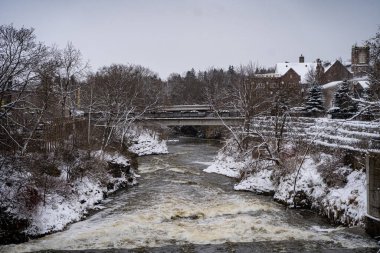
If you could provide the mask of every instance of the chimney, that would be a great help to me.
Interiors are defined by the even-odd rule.
[[[301,53],[301,56],[299,58],[299,63],[304,63],[304,57]]]

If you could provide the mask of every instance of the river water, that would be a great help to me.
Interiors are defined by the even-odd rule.
[[[202,171],[212,160],[221,146],[220,142],[183,138],[176,142],[169,142],[169,154],[141,157],[139,171],[139,186],[118,193],[103,203],[103,209],[87,219],[69,226],[66,230],[18,245],[7,246],[1,251],[10,252],[24,252],[51,249],[69,250],[102,249],[125,249],[140,248],[135,252],[303,252],[376,252],[376,242],[365,234],[361,228],[348,228],[331,226],[326,219],[320,217],[311,211],[287,209],[266,196],[258,196],[248,192],[238,192],[233,190],[234,179],[215,174],[207,174]]]

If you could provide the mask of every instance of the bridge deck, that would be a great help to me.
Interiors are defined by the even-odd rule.
[[[229,125],[240,125],[243,123],[244,119],[243,117],[224,117],[220,118],[212,117],[193,117],[171,118],[165,118],[161,117],[163,118],[144,118],[140,119],[140,123],[148,125],[152,124],[156,124],[168,126],[221,126],[226,124]]]
[[[176,112],[179,111],[212,111],[212,109],[211,105],[174,105],[172,106],[164,106],[156,108],[157,111]]]

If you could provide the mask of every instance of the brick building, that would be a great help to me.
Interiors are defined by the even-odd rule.
[[[276,96],[280,96],[287,99],[290,104],[295,106],[301,102],[300,100],[303,96],[301,87],[300,85],[301,79],[300,75],[291,68],[290,68],[283,74],[276,73],[262,74],[257,74],[253,79],[252,77],[251,83],[255,86],[255,90],[257,94],[257,96],[264,100],[270,97]]]
[[[332,64],[323,65],[321,60],[318,59],[314,62],[305,62],[305,57],[301,54],[298,62],[291,62],[277,63],[275,67],[275,72],[266,74],[257,74],[253,82],[261,94],[271,95],[276,94],[280,94],[289,98],[293,106],[301,105],[307,94],[311,83],[310,76],[313,75],[316,82],[323,86],[326,101],[326,105],[331,106],[332,96],[338,84],[344,80],[351,80],[352,84],[352,89],[360,90],[358,84],[353,81],[364,81],[363,77],[369,68],[369,46],[360,47],[356,45],[352,47],[351,60],[352,63],[347,64],[337,60]]]
[[[347,80],[351,79],[353,76],[353,75],[346,66],[341,63],[340,61],[336,60],[332,65],[328,66],[324,72],[322,79],[322,82],[319,84],[324,84],[329,83],[334,81]]]
[[[352,48],[351,57],[351,67],[345,66],[339,61],[336,61],[333,65],[329,66],[329,67],[325,73],[325,81],[322,87],[325,103],[325,107],[329,108],[333,107],[334,102],[333,97],[336,90],[340,84],[344,80],[348,80],[348,81],[352,94],[357,98],[361,97],[365,92],[366,89],[368,89],[369,85],[368,79],[366,75],[370,67],[369,64],[369,46],[356,46],[355,44]]]
[[[356,76],[361,76],[367,74],[369,70],[369,46],[358,46],[354,45],[352,48],[351,56],[352,66],[352,71],[355,77]]]

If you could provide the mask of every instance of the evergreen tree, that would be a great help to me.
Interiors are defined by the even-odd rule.
[[[309,91],[307,102],[305,104],[305,110],[308,112],[323,112],[324,110],[322,93],[321,88],[319,85],[314,84]]]
[[[350,91],[348,82],[346,80],[341,83],[336,91],[335,90],[334,97],[334,106],[338,108],[338,112],[344,113],[348,113],[357,112],[358,108],[357,102],[356,102],[351,98],[353,97]]]

